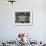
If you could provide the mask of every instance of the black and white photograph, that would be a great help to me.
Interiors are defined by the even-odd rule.
[[[15,24],[18,25],[32,25],[32,12],[27,12],[29,11],[25,12],[15,12]]]

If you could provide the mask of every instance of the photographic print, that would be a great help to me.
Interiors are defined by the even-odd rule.
[[[19,26],[24,25],[32,25],[32,12],[27,12],[29,11],[25,12],[15,12],[15,25],[21,25]]]

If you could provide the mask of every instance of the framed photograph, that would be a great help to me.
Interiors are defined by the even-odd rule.
[[[28,11],[19,11],[15,12],[15,25],[20,26],[31,26],[32,24],[32,12]]]

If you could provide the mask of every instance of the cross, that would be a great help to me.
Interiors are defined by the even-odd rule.
[[[12,4],[17,1],[15,1],[11,0],[7,2],[11,2]]]

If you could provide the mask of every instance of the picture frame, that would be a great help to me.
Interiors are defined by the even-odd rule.
[[[15,18],[14,17],[15,20],[14,22],[15,26],[32,26],[33,22],[33,16],[32,11],[15,11],[15,16],[14,14]]]

